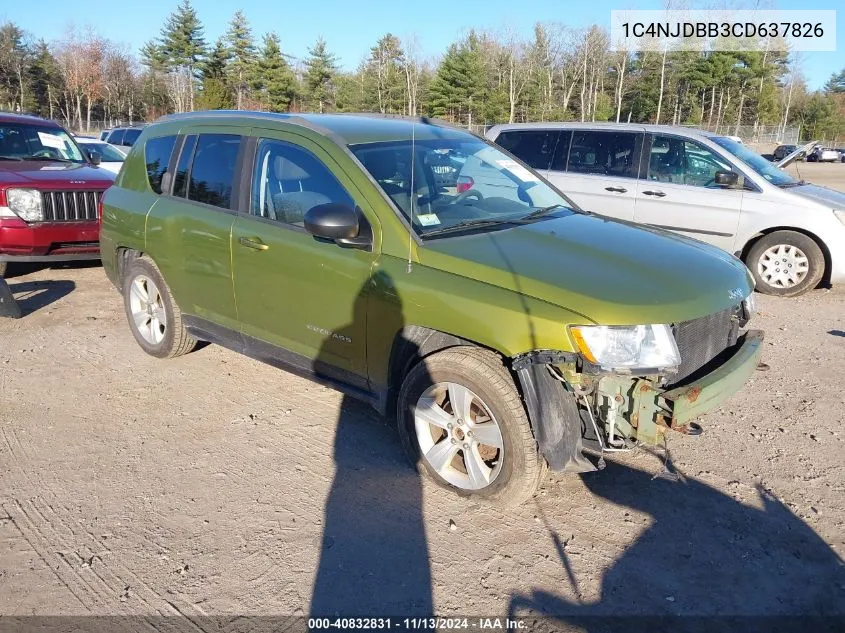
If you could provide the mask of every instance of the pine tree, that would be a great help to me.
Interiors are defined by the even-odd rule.
[[[445,55],[429,88],[429,107],[433,116],[447,116],[454,120],[466,119],[466,123],[472,123],[473,117],[477,118],[479,113],[483,112],[485,104],[485,72],[479,38],[472,31],[464,42],[452,44]]]
[[[222,38],[219,38],[204,61],[201,70],[202,78],[201,89],[197,99],[198,107],[205,110],[218,109],[227,109],[233,107],[232,90],[228,83],[226,73],[227,65],[231,58],[231,54]]]
[[[845,93],[845,68],[837,73],[833,73],[828,81],[824,86],[825,92],[832,93]]]
[[[235,92],[235,107],[243,110],[248,92],[250,80],[254,73],[256,62],[255,46],[252,31],[247,20],[242,11],[238,10],[233,16],[225,36],[225,40],[228,45],[231,54],[231,58],[228,68],[228,75]]]
[[[333,87],[334,79],[337,74],[337,58],[327,51],[326,43],[321,36],[309,51],[309,56],[305,63],[306,69],[304,80],[306,92],[310,107],[317,106],[317,111],[323,113],[334,105]]]
[[[203,28],[189,0],[182,0],[174,12],[170,14],[162,28],[159,45],[160,57],[164,59],[164,64],[168,71],[175,72],[187,72],[190,77],[189,109],[194,110],[194,91],[193,82],[198,76],[201,64],[206,52],[206,44],[203,34]]]
[[[40,40],[34,47],[32,64],[29,69],[29,75],[30,93],[35,104],[35,112],[43,117],[54,118],[54,106],[60,96],[62,83],[56,60],[44,40]]]
[[[295,78],[289,65],[283,56],[280,46],[280,39],[274,31],[264,36],[264,44],[258,63],[258,71],[255,84],[258,89],[262,91],[267,108],[270,112],[287,112],[295,93]]]

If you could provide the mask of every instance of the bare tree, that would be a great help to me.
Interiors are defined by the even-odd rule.
[[[422,69],[422,65],[419,40],[416,34],[412,34],[403,38],[402,49],[402,55],[404,60],[403,69],[405,77],[407,104],[407,114],[411,116],[416,116],[419,108],[419,93]]]

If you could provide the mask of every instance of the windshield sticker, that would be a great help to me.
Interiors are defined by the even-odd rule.
[[[43,146],[57,149],[64,150],[65,148],[65,144],[64,140],[60,137],[52,134],[42,132],[38,132],[38,136]]]
[[[508,171],[523,182],[538,182],[539,178],[527,169],[515,161],[510,159],[498,160],[495,162],[502,168]]]
[[[417,215],[417,218],[420,224],[425,227],[429,226],[438,225],[441,223],[437,215],[433,213]]]

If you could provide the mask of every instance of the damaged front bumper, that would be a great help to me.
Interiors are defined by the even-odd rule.
[[[612,373],[590,375],[578,370],[577,357],[572,354],[542,350],[514,359],[513,367],[519,378],[528,411],[540,450],[552,469],[581,472],[592,469],[581,453],[583,439],[594,435],[592,425],[600,435],[599,445],[609,448],[625,448],[636,442],[658,444],[669,429],[688,434],[696,429],[693,419],[719,406],[742,387],[757,366],[762,351],[763,331],[749,330],[739,337],[736,344],[722,356],[722,362],[705,374],[686,381],[682,385],[668,390],[661,386],[663,376],[635,376]]]

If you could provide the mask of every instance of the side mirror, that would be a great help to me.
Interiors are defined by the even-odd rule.
[[[94,165],[99,165],[102,161],[102,156],[98,151],[94,150],[87,150],[88,157],[90,161]]]
[[[727,187],[729,188],[737,186],[739,179],[739,174],[732,171],[716,171],[714,178],[714,183],[717,185]]]
[[[344,204],[338,203],[327,203],[312,207],[304,214],[304,226],[306,230],[317,238],[334,241],[340,245],[361,248],[365,248],[371,245],[371,237],[364,235],[359,235],[360,229],[359,215],[357,210]]]

